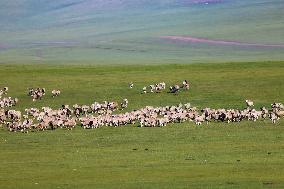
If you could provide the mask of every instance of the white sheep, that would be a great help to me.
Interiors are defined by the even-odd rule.
[[[254,106],[254,105],[253,101],[249,100],[245,100],[247,106],[250,107]]]

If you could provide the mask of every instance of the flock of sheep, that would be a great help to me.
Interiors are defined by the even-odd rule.
[[[4,95],[6,96],[8,92],[9,88],[8,90],[8,87],[4,87],[4,88],[0,90],[0,109],[2,109],[6,107],[10,107],[15,106],[18,102],[18,98],[6,97],[4,97]]]
[[[41,100],[44,95],[45,95],[46,91],[46,89],[44,88],[29,88],[28,91],[28,96],[31,96],[34,102],[35,101],[39,99]],[[60,95],[61,93],[61,91],[57,89],[53,89],[51,93],[52,93],[52,97],[55,97]]]
[[[149,85],[148,87],[146,86],[143,87],[141,92],[142,94],[146,94],[147,92],[154,93],[154,92],[157,93],[161,92],[161,91],[166,89],[166,83],[164,82],[159,82],[161,83],[153,84]],[[177,84],[173,86],[170,86],[169,89],[169,93],[175,93],[180,92],[178,91],[182,88],[186,90],[189,90],[189,85],[190,85],[188,81],[186,80],[185,79],[182,83],[181,87]],[[132,82],[129,84],[129,88],[133,88],[134,84]]]
[[[115,111],[127,108],[128,104],[128,99],[123,99],[121,103],[104,101],[103,103],[95,102],[90,105],[80,105],[76,104],[71,107],[68,105],[62,105],[62,107],[58,109],[53,109],[49,107],[35,108],[31,108],[27,109],[23,112],[7,108],[16,105],[16,101],[10,97],[1,97],[7,95],[8,88],[1,89],[0,104],[7,103],[1,106],[0,111],[0,125],[5,126],[9,131],[18,132],[16,131],[24,132],[41,130],[40,131],[51,129],[62,128],[72,129],[77,125],[82,127],[85,129],[91,129],[106,126],[111,126],[116,127],[131,124],[137,124],[143,127],[161,127],[171,123],[180,123],[188,121],[192,121],[197,125],[201,125],[202,123],[217,122],[239,122],[244,120],[255,121],[269,118],[274,123],[282,117],[284,116],[284,106],[280,103],[272,103],[270,109],[263,107],[259,110],[253,109],[254,103],[250,100],[245,100],[247,107],[241,110],[237,109],[219,109],[205,108],[199,111],[196,107],[192,107],[190,103],[173,106],[155,107],[147,106],[138,110],[134,110],[129,112],[114,114]],[[36,89],[30,89],[28,94],[32,96],[35,99],[40,99],[45,93],[45,89],[38,88]],[[162,82],[153,86],[157,87],[166,88]],[[52,92],[53,96],[59,93],[54,90],[56,92]],[[10,98],[10,102],[6,100]]]

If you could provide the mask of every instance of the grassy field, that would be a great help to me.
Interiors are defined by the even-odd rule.
[[[284,188],[284,133],[283,120],[274,125],[268,120],[261,120],[254,123],[246,122],[229,124],[221,123],[212,123],[208,125],[196,126],[192,123],[176,124],[161,128],[140,128],[136,126],[128,126],[116,128],[102,128],[94,130],[85,130],[78,128],[71,131],[60,129],[53,131],[24,133],[11,133],[0,127],[0,189],[21,188],[132,188],[243,188]],[[56,109],[63,104],[91,104],[94,100],[98,101],[111,100],[119,101],[124,98],[129,98],[129,107],[126,111],[150,105],[156,106],[167,105],[189,102],[200,108],[206,107],[219,108],[245,108],[244,99],[250,99],[254,100],[256,107],[268,106],[275,101],[284,103],[284,62],[255,62],[250,63],[241,63],[174,65],[116,65],[112,66],[76,65],[16,65],[0,64],[0,87],[9,86],[9,96],[17,97],[21,100],[16,108],[22,110],[28,107],[50,106]],[[169,85],[178,83],[187,78],[192,84],[190,91],[182,91],[178,96],[166,93],[141,95],[140,91],[143,86],[163,81]],[[45,87],[48,92],[42,101],[33,102],[26,94],[27,87]],[[62,95],[56,99],[51,98],[50,91],[55,88],[61,89]],[[133,89],[129,89],[127,84],[132,81],[135,85]]]

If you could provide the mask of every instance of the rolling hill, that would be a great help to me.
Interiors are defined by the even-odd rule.
[[[41,0],[17,0],[13,1],[3,0],[0,3],[0,63],[66,63],[125,64],[144,63],[142,64],[165,63],[219,62],[248,61],[257,61],[284,60],[284,16],[283,12],[284,4],[281,0],[258,0],[244,1],[222,0],[113,0],[106,1],[100,0],[63,0],[59,1]],[[169,38],[163,36],[183,38],[191,38],[196,40],[177,40]],[[254,45],[236,45],[233,43],[242,44],[256,44]],[[210,43],[215,40],[218,43]]]

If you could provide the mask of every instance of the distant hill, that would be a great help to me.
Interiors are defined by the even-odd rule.
[[[10,62],[15,63],[39,62],[56,63],[95,63],[99,64],[144,63],[150,64],[155,63],[182,63],[207,62],[284,60],[284,4],[282,0],[252,0],[248,1],[230,0],[62,0],[58,1],[52,0],[0,0],[0,63]],[[181,39],[195,39],[193,40],[179,40]],[[174,36],[179,38],[170,38]]]

